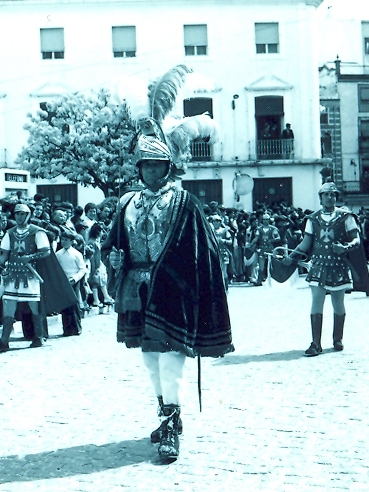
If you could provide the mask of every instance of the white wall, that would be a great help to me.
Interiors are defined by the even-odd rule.
[[[26,114],[47,98],[42,86],[77,91],[109,87],[113,78],[123,73],[137,76],[147,81],[162,74],[177,63],[185,63],[196,71],[212,79],[221,90],[219,92],[199,95],[213,98],[214,116],[221,126],[221,143],[215,147],[215,159],[234,163],[237,156],[239,162],[249,159],[249,147],[256,139],[254,97],[261,95],[280,95],[284,96],[285,122],[291,122],[295,134],[296,160],[315,160],[320,158],[319,91],[316,48],[316,8],[302,1],[290,0],[237,0],[220,2],[215,0],[198,2],[182,0],[171,2],[163,1],[101,1],[57,3],[51,1],[35,2],[18,0],[14,2],[0,1],[0,45],[9,47],[0,53],[0,65],[5,68],[6,76],[0,75],[0,93],[6,94],[3,105],[6,122],[3,140],[8,152],[8,164],[12,164],[28,137],[22,126],[27,122]],[[137,41],[137,58],[113,59],[111,48],[111,29],[112,25],[136,25]],[[65,27],[65,60],[40,60],[39,29],[43,27]],[[280,55],[255,55],[254,22],[279,22],[280,40]],[[183,24],[208,24],[208,57],[185,57],[183,45]],[[253,91],[247,88],[262,78],[273,81],[262,90]],[[230,107],[234,93],[238,95],[235,111]],[[273,80],[281,80],[281,87],[276,88]],[[291,173],[286,167],[283,172]]]

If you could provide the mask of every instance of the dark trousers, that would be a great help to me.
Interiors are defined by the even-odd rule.
[[[63,332],[63,336],[69,336],[78,335],[82,332],[81,317],[80,307],[76,304],[61,311]],[[73,287],[77,295],[80,288],[80,282],[77,282]]]

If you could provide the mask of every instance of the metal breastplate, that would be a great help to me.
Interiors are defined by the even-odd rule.
[[[136,194],[127,206],[124,223],[129,241],[130,257],[132,263],[144,263],[151,264],[156,261],[163,248],[170,225],[170,220],[172,212],[173,194],[173,188],[162,190],[160,194],[149,194],[142,192]]]

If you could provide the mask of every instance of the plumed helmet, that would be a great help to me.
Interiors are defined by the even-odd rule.
[[[331,182],[325,182],[321,187],[318,192],[318,196],[319,194],[320,198],[323,193],[334,192],[336,195],[337,198],[339,195],[339,191],[335,183]]]
[[[169,148],[165,143],[154,137],[144,135],[140,135],[138,139],[135,151],[136,157],[136,165],[138,165],[144,160],[171,161],[172,157]]]

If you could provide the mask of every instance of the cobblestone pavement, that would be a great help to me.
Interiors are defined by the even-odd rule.
[[[329,298],[326,303],[323,330],[323,355],[308,359],[302,355],[310,342],[309,310],[310,292],[304,279],[298,278],[295,283],[265,285],[261,287],[230,286],[229,301],[236,351],[221,359],[202,359],[202,381],[203,411],[199,413],[197,390],[197,361],[187,360],[183,410],[184,434],[181,438],[181,455],[175,463],[162,465],[157,458],[157,446],[150,443],[148,435],[157,425],[156,402],[138,350],[129,350],[115,342],[115,313],[89,316],[83,320],[83,332],[80,337],[60,338],[61,330],[58,318],[51,319],[49,326],[51,337],[44,349],[28,349],[29,342],[22,341],[18,326],[11,342],[12,350],[0,356],[1,378],[0,409],[0,492],[116,492],[125,490],[140,491],[318,491],[369,491],[369,429],[368,390],[369,386],[368,333],[369,298],[362,293],[352,293],[346,297],[347,318],[343,352],[333,352],[331,339],[333,314]]]

